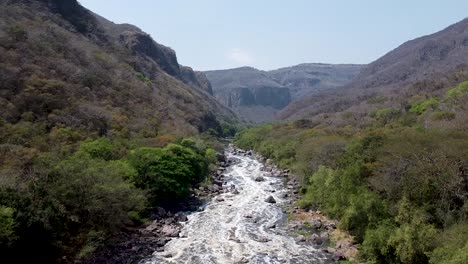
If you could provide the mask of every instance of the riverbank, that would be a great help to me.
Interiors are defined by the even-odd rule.
[[[182,258],[184,263],[191,263],[189,259],[201,252],[181,252],[185,246],[191,247],[199,241],[189,243],[183,241],[200,235],[191,230],[181,232],[186,225],[186,221],[190,218],[193,226],[213,221],[212,229],[226,229],[215,231],[222,234],[226,231],[228,235],[228,241],[221,241],[229,244],[234,243],[232,256],[220,256],[240,263],[248,263],[256,258],[277,254],[268,250],[272,247],[271,243],[280,247],[283,255],[276,257],[285,259],[302,258],[307,261],[319,261],[316,263],[332,263],[339,260],[355,258],[356,251],[350,237],[336,228],[336,221],[330,220],[319,212],[302,210],[295,205],[300,196],[299,183],[294,175],[287,169],[281,170],[268,160],[252,151],[245,151],[231,147],[226,152],[227,156],[219,156],[219,167],[210,177],[209,184],[205,184],[194,190],[190,199],[180,206],[181,210],[174,212],[169,212],[161,208],[156,208],[151,216],[152,220],[142,227],[125,230],[119,237],[110,241],[108,246],[101,249],[84,261],[77,263],[137,263],[143,259],[147,259],[147,263],[157,263],[167,260],[180,261],[172,257]],[[236,248],[245,244],[258,247],[252,255]],[[237,179],[240,169],[250,175],[243,175],[244,180]],[[194,224],[195,219],[204,214],[205,219]],[[213,243],[218,244],[216,238],[223,235],[215,234]],[[233,217],[240,217],[237,223],[231,222]],[[228,222],[231,227],[224,226],[223,222]],[[245,180],[252,182],[245,186]],[[250,194],[251,198],[241,198]],[[197,226],[197,230],[207,227]],[[152,255],[159,259],[151,260]],[[210,207],[205,215],[206,206]],[[173,245],[167,246],[171,240]],[[207,230],[206,235],[213,230]]]
[[[218,153],[217,158],[218,160],[217,169],[211,173],[208,180],[197,189],[193,189],[189,198],[183,202],[174,207],[175,209],[169,210],[159,207],[153,209],[149,215],[149,219],[145,223],[138,227],[128,227],[123,230],[116,236],[110,239],[102,246],[88,256],[81,259],[68,261],[68,263],[81,264],[104,264],[127,263],[137,263],[150,256],[155,252],[163,251],[165,245],[172,239],[179,236],[183,223],[187,221],[187,215],[204,209],[205,204],[215,196],[226,191],[226,188],[223,189],[224,178],[223,173],[232,162],[232,160],[228,160],[224,154]]]
[[[298,177],[291,173],[291,170],[286,168],[281,169],[276,166],[271,159],[267,159],[254,151],[250,150],[244,153],[251,154],[254,153],[255,158],[262,162],[263,165],[262,170],[275,177],[283,177],[288,191],[289,201],[289,205],[285,207],[288,215],[288,229],[291,234],[295,236],[297,241],[314,244],[322,247],[323,251],[332,255],[333,260],[338,261],[345,260],[356,261],[358,254],[357,244],[353,236],[346,232],[337,228],[338,222],[337,220],[330,219],[319,210],[306,210],[295,205],[300,198],[300,185],[298,181]]]

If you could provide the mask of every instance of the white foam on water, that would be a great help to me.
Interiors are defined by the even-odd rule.
[[[208,203],[204,211],[194,213],[188,216],[188,220],[184,225],[179,238],[175,238],[166,244],[163,252],[155,252],[153,256],[141,262],[145,264],[162,263],[212,264],[255,263],[332,263],[318,248],[312,245],[297,243],[286,231],[284,225],[286,217],[281,206],[287,200],[280,198],[281,193],[286,192],[283,182],[283,178],[267,177],[261,170],[262,164],[253,157],[241,156],[228,154],[228,158],[234,158],[240,160],[225,171],[226,186],[235,185],[240,194],[225,193],[220,195],[225,201],[217,202],[216,197]],[[265,199],[271,195],[276,200],[276,204],[265,203]],[[258,182],[253,180],[259,176],[263,176],[266,181]],[[277,228],[268,228],[275,224]],[[274,194],[270,191],[274,189]]]

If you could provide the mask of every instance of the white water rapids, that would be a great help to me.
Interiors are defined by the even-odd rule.
[[[145,264],[160,263],[212,264],[253,263],[257,264],[264,263],[332,263],[329,258],[315,246],[301,242],[296,242],[285,229],[286,217],[282,207],[288,200],[281,195],[288,191],[284,187],[283,178],[271,177],[266,177],[265,172],[261,171],[262,164],[253,157],[235,155],[228,153],[227,158],[238,160],[224,172],[227,186],[235,185],[240,194],[224,193],[214,198],[208,203],[203,211],[194,213],[188,216],[189,220],[185,223],[180,236],[167,243],[163,252],[156,252],[148,259],[141,262]],[[276,204],[265,203],[265,199],[271,195],[276,200]],[[253,180],[259,176],[263,176],[266,181],[258,182]],[[217,202],[217,197],[222,197],[225,201]]]

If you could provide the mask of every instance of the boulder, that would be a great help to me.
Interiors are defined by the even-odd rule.
[[[186,215],[184,213],[180,212],[178,213],[176,213],[175,216],[174,215],[176,221],[179,222],[186,222],[188,219]]]
[[[314,233],[314,234],[311,235],[311,237],[312,241],[316,243],[321,244],[322,240],[320,239],[319,235],[318,235]]]
[[[313,219],[311,222],[311,226],[316,229],[320,229],[322,226],[322,221],[319,219]]]
[[[299,235],[296,239],[295,238],[296,242],[305,242],[306,240],[306,239],[303,235]]]
[[[216,197],[215,201],[220,202],[221,202],[225,201],[223,197],[219,196],[217,197]]]
[[[265,199],[265,202],[274,204],[275,202],[276,204],[276,201],[273,196],[269,196],[269,197]]]
[[[338,250],[334,252],[333,255],[333,260],[338,261],[344,260],[347,258],[344,255],[344,253]]]
[[[320,234],[320,238],[323,240],[327,240],[329,237],[329,233],[327,232],[323,232]]]
[[[177,226],[173,225],[164,225],[161,232],[162,232],[163,235],[167,237],[178,237],[180,232],[179,228]]]
[[[170,217],[167,218],[163,220],[165,221],[163,221],[165,225],[169,225],[170,224],[175,223],[175,222],[174,218]]]
[[[226,158],[224,154],[222,153],[217,152],[216,155],[218,162],[226,162]]]
[[[260,182],[265,181],[264,177],[260,176],[257,176],[254,180],[258,182]]]
[[[147,231],[152,232],[158,228],[159,226],[159,222],[156,220],[154,221],[144,229]]]

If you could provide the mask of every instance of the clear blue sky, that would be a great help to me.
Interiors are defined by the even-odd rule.
[[[116,0],[109,1],[96,0],[79,0],[84,6],[114,22],[134,24],[148,33],[158,42],[175,49],[180,63],[198,70],[223,69],[247,65],[266,70],[308,62],[341,63],[369,63],[408,40],[435,32],[463,19],[468,16],[468,1],[464,0],[290,0]]]

